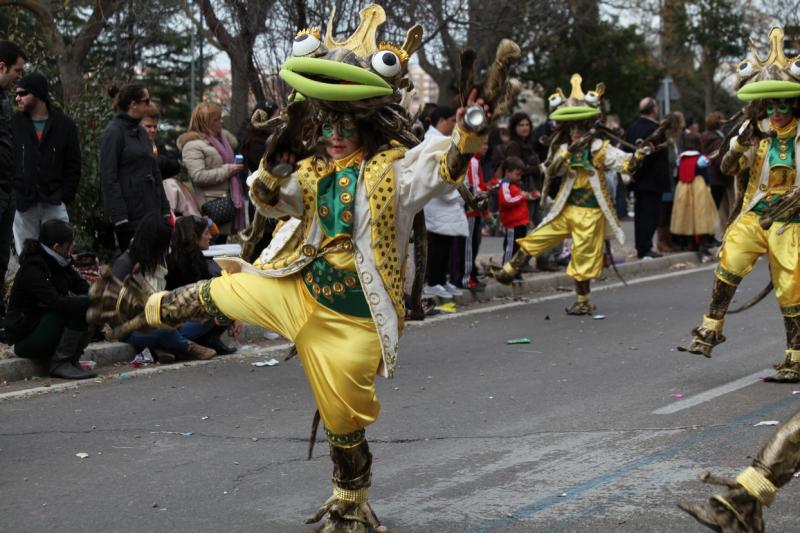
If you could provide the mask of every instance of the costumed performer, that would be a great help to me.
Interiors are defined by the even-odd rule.
[[[739,206],[740,212],[725,232],[708,312],[700,325],[692,330],[693,337],[689,347],[678,347],[683,351],[710,357],[713,348],[725,341],[723,329],[725,315],[740,282],[749,273],[760,256],[767,255],[773,284],[784,321],[787,345],[782,363],[776,365],[776,374],[765,381],[800,382],[800,223],[800,217],[795,215],[788,218],[777,215],[775,209],[791,191],[799,185],[797,143],[800,108],[800,56],[788,59],[784,54],[782,29],[774,26],[770,33],[771,49],[767,59],[761,60],[751,42],[752,60],[744,60],[738,66],[737,98],[748,103],[722,158],[721,169],[725,174],[737,176],[746,186]]]
[[[715,476],[706,471],[701,474],[700,478],[703,482],[727,486],[728,490],[723,493],[711,496],[702,506],[685,501],[678,503],[679,507],[690,514],[699,522],[715,531],[725,533],[762,533],[766,530],[762,514],[764,506],[769,507],[773,501],[778,489],[790,481],[800,467],[800,411],[779,428],[753,461],[751,466],[745,469],[734,479]]]
[[[375,42],[376,31],[386,18],[382,8],[372,4],[361,11],[361,24],[345,41],[334,41],[332,14],[324,40],[317,28],[301,31],[293,42],[293,56],[284,63],[279,75],[295,90],[288,108],[269,127],[274,130],[258,170],[251,176],[250,196],[264,217],[289,218],[252,265],[239,258],[218,259],[224,269],[223,276],[170,291],[152,294],[135,274],[123,283],[105,273],[92,289],[95,306],[90,313],[94,320],[109,320],[122,324],[113,331],[116,336],[139,328],[172,326],[212,317],[220,323],[237,320],[271,329],[294,342],[323,421],[333,464],[333,494],[307,523],[327,518],[322,531],[384,531],[368,502],[372,460],[364,430],[377,419],[380,408],[374,382],[376,374],[393,377],[404,316],[404,259],[414,216],[432,198],[451,191],[462,179],[472,154],[480,149],[489,123],[489,110],[507,106],[512,85],[506,82],[507,64],[519,57],[519,48],[511,41],[503,41],[480,92],[471,89],[466,108],[459,108],[454,136],[431,138],[419,144],[411,132],[413,118],[400,101],[410,85],[406,69],[409,57],[421,44],[423,31],[417,25],[409,31],[403,46]]]
[[[573,240],[572,251],[567,274],[575,280],[576,301],[565,311],[571,315],[590,315],[596,308],[590,301],[590,281],[600,276],[603,268],[604,244],[607,229],[620,243],[624,243],[624,235],[608,190],[605,175],[606,171],[619,171],[626,176],[632,173],[644,157],[644,150],[638,148],[632,155],[615,147],[602,136],[611,134],[601,127],[601,99],[606,87],[600,82],[594,90],[584,93],[581,87],[582,76],[574,73],[570,80],[572,88],[568,99],[560,88],[548,98],[552,113],[548,116],[558,124],[550,142],[548,157],[545,163],[546,179],[543,198],[550,182],[557,177],[563,177],[562,182],[552,208],[541,224],[529,234],[517,241],[520,248],[502,268],[494,268],[494,277],[502,283],[511,283],[527,260],[551,249],[569,236]]]

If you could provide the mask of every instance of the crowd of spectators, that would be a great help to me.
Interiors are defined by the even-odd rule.
[[[145,85],[133,83],[109,89],[115,113],[99,138],[99,174],[104,212],[117,240],[112,272],[122,279],[138,267],[153,290],[166,290],[221,274],[218,267],[202,253],[244,229],[254,214],[244,184],[248,174],[258,168],[268,133],[249,124],[240,128],[238,139],[223,127],[222,108],[207,101],[196,106],[177,142],[177,151],[171,151],[157,136],[161,115]],[[14,43],[0,40],[0,279],[4,279],[13,242],[20,263],[5,310],[5,286],[0,287],[0,317],[5,321],[4,339],[19,356],[46,361],[53,376],[75,379],[93,376],[78,361],[93,331],[85,324],[88,284],[71,265],[75,238],[67,208],[77,195],[82,166],[78,131],[73,120],[53,104],[47,78],[37,71],[23,76],[25,53]],[[504,236],[504,262],[516,251],[516,241],[538,224],[559,186],[554,182],[545,192],[544,163],[555,124],[546,120],[537,126],[529,115],[519,112],[488,134],[488,141],[470,161],[464,184],[469,193],[488,202],[485,211],[466,205],[462,194],[455,190],[426,204],[424,211],[428,239],[425,294],[443,299],[486,287],[476,261],[483,236]],[[696,221],[718,220],[708,209],[719,209],[723,221],[733,206],[732,182],[707,155],[722,144],[724,119],[720,113],[710,113],[702,135],[695,120],[680,118],[681,130],[668,139],[665,147],[646,159],[627,188],[616,173],[605,176],[619,215],[627,218],[632,191],[636,255],[644,260],[681,247],[708,250],[718,243],[712,229]],[[235,351],[220,339],[225,330],[209,322],[187,323],[180,328],[132,334],[125,340],[139,350],[149,349],[161,364],[184,358],[206,359]],[[660,125],[658,102],[648,96],[639,103],[640,116],[620,135],[633,144],[651,135]],[[455,124],[454,108],[426,104],[420,118],[425,137],[450,137]],[[528,269],[550,270],[570,252],[568,244],[541,257]],[[256,106],[270,118],[279,110],[275,104],[262,101]],[[701,210],[685,208],[688,195],[703,199]],[[15,90],[16,113],[5,94]],[[261,248],[270,240],[265,234]]]

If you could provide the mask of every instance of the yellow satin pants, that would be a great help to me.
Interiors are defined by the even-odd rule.
[[[548,223],[539,227],[523,238],[516,240],[523,251],[532,256],[536,256],[549,250],[560,243],[567,237],[571,237],[573,241],[571,252],[571,259],[567,269],[567,274],[578,282],[597,278],[602,274],[603,262],[603,250],[605,234],[605,219],[602,211],[598,208],[579,207],[571,205],[566,205],[558,216]]]
[[[372,319],[355,317],[333,311],[318,303],[309,293],[299,274],[283,278],[270,278],[248,273],[229,274],[223,270],[222,276],[212,280],[210,288],[211,299],[227,317],[272,330],[293,341],[295,345],[322,419],[328,431],[338,435],[345,435],[364,428],[376,420],[380,411],[374,381],[381,359],[381,344]]]
[[[777,234],[777,230],[786,224],[776,221],[769,230],[762,229],[758,222],[759,215],[750,211],[737,219],[726,231],[723,245],[720,252],[720,262],[715,274],[720,280],[731,285],[738,285],[742,278],[750,273],[758,257],[767,254],[776,296],[784,316],[800,316],[800,223],[791,223],[781,236]]]

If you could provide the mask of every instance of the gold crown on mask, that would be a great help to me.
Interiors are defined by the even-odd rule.
[[[560,87],[548,98],[548,102],[552,110],[562,106],[568,107],[579,106],[584,106],[599,107],[601,98],[605,91],[605,84],[601,82],[596,85],[595,89],[584,93],[581,86],[582,82],[582,77],[576,73],[570,77],[571,93],[568,99]]]
[[[379,46],[376,40],[377,29],[386,21],[386,15],[384,10],[380,5],[370,4],[359,12],[360,22],[355,31],[343,41],[337,41],[333,36],[333,32],[335,13],[335,7],[331,12],[326,30],[324,44],[327,49],[340,48],[348,49],[358,56],[363,58],[381,50],[390,49],[396,53],[401,60],[405,57],[405,61],[422,45],[422,27],[417,24],[407,31],[405,43],[400,47],[383,43]],[[402,50],[402,55],[397,51]]]
[[[316,26],[313,26],[308,28],[304,28],[297,32],[297,36],[306,35],[310,35],[314,37],[318,40],[321,40],[321,33],[320,28]]]
[[[787,57],[784,50],[784,30],[779,27],[773,27],[769,34],[770,50],[766,58],[762,59],[759,55],[755,45],[751,40],[749,44],[752,60],[746,59],[737,64],[737,95],[741,100],[748,101],[775,98],[791,98],[800,95],[800,55],[792,57]]]
[[[766,59],[762,60],[759,56],[755,43],[750,38],[749,43],[749,48],[757,66],[763,69],[769,65],[774,65],[781,69],[785,69],[800,58],[800,55],[790,58],[785,55],[784,46],[784,33],[781,27],[773,27],[769,33],[770,49],[769,53]]]

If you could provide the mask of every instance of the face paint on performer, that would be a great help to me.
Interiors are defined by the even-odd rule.
[[[335,160],[346,158],[361,148],[361,139],[355,121],[349,117],[342,118],[342,119],[323,123],[321,127],[321,135],[325,139],[326,143],[325,151],[328,156]]]
[[[771,127],[778,129],[784,127],[790,123],[793,117],[792,108],[786,100],[768,100],[766,103],[766,114],[770,121]]]
[[[582,138],[585,133],[584,127],[577,125],[571,126],[569,131],[570,135],[571,142],[576,142]]]

